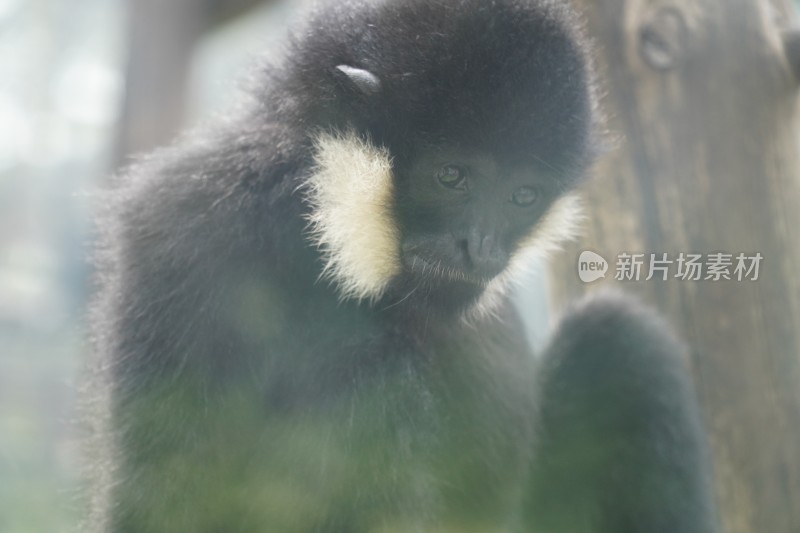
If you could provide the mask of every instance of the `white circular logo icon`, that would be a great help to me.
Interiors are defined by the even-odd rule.
[[[580,254],[578,265],[578,270],[579,278],[585,283],[591,283],[601,278],[605,278],[605,274],[607,273],[609,266],[608,262],[601,256],[596,253],[589,251],[585,251]]]

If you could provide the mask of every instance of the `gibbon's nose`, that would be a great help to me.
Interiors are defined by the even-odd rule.
[[[507,261],[507,254],[504,252],[496,235],[492,233],[485,233],[478,231],[472,231],[465,240],[463,245],[466,263],[470,270],[482,277],[491,278],[497,275],[505,268]]]

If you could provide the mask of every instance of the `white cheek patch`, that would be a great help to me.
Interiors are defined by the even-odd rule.
[[[338,286],[342,298],[368,299],[375,300],[381,296],[390,280],[401,271],[399,245],[400,237],[392,211],[394,190],[391,158],[387,150],[375,146],[361,139],[354,132],[319,135],[315,142],[315,166],[306,184],[307,197],[312,209],[309,218],[311,239],[322,252],[325,264],[322,276],[331,280]]]
[[[580,197],[574,193],[563,196],[556,201],[534,227],[529,235],[520,242],[518,248],[512,255],[507,268],[490,282],[479,300],[464,316],[466,322],[483,319],[494,314],[503,302],[508,291],[526,274],[528,270],[553,253],[559,251],[563,243],[573,239],[578,235],[579,226],[583,219]]]

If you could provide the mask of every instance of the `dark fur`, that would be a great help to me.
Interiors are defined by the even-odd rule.
[[[525,508],[531,520],[545,531],[673,532],[717,532],[711,497],[710,460],[690,380],[681,358],[687,352],[653,311],[620,294],[608,293],[584,299],[565,316],[549,346],[541,373],[541,434],[538,443],[538,453]]]
[[[457,319],[464,305],[446,307],[456,288],[425,286],[425,297],[401,298],[408,288],[401,279],[375,305],[339,300],[335,287],[319,281],[320,257],[305,235],[307,206],[299,190],[312,162],[312,137],[318,130],[352,129],[391,149],[398,177],[415,162],[420,146],[445,141],[469,150],[477,145],[512,165],[526,165],[548,173],[560,195],[580,182],[592,155],[594,117],[591,73],[575,16],[565,8],[547,1],[417,0],[369,5],[350,1],[319,12],[293,40],[281,64],[261,67],[254,79],[251,106],[234,120],[212,125],[128,169],[109,201],[100,260],[102,289],[94,307],[94,331],[112,397],[108,446],[112,483],[100,489],[90,529],[117,533],[314,531],[331,532],[404,531],[498,531],[689,533],[712,532],[707,482],[708,466],[697,412],[677,345],[659,322],[624,300],[595,299],[567,318],[546,357],[547,368],[538,374],[513,311],[507,304],[496,318],[468,326]],[[342,64],[370,70],[383,82],[378,99],[361,94],[335,67]],[[539,453],[534,454],[536,433],[542,437]]]

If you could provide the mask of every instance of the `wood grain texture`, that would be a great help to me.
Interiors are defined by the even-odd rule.
[[[605,88],[604,106],[611,132],[619,137],[618,147],[600,163],[585,195],[588,209],[585,237],[566,251],[553,274],[553,296],[557,305],[595,288],[615,285],[638,294],[667,314],[692,348],[691,363],[709,427],[716,464],[717,491],[726,531],[733,533],[791,533],[800,531],[800,251],[800,172],[797,83],[785,51],[783,33],[790,25],[787,4],[770,4],[765,0],[577,0],[598,49],[596,57]],[[613,281],[613,262],[620,252],[669,253],[674,260],[679,252],[763,254],[759,281]],[[577,259],[581,249],[597,251],[612,263],[607,279],[588,287],[577,279]]]

